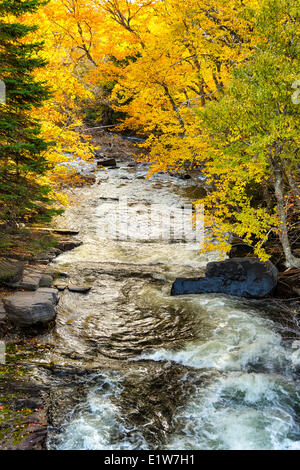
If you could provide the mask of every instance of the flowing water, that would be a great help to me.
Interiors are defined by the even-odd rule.
[[[170,222],[163,210],[172,208],[176,219],[183,205],[196,196],[195,181],[184,181],[164,175],[145,180],[145,167],[129,168],[125,167],[98,173],[99,184],[76,190],[78,204],[67,210],[59,222],[62,227],[79,228],[83,245],[58,257],[53,266],[68,275],[68,282],[76,285],[86,283],[92,286],[89,293],[61,292],[56,328],[42,339],[51,346],[40,361],[48,366],[46,374],[51,375],[52,389],[50,416],[52,427],[48,441],[49,449],[263,449],[300,449],[299,379],[300,354],[293,341],[282,337],[279,329],[268,314],[256,309],[253,303],[237,298],[213,294],[170,297],[171,282],[178,276],[196,276],[203,273],[207,262],[216,258],[216,254],[202,255],[198,253],[198,244],[187,238],[184,243],[179,234],[167,239]],[[151,235],[148,230],[148,215],[151,208]]]

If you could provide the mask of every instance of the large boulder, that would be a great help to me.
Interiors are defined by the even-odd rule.
[[[277,269],[270,261],[262,262],[255,258],[235,258],[219,262],[212,262],[207,264],[206,273],[206,277],[192,278],[177,278],[172,286],[171,295],[199,294],[208,293],[219,293],[249,298],[261,298],[266,296],[276,287],[278,275]]]
[[[3,300],[8,319],[10,321],[18,326],[25,327],[40,323],[44,324],[54,319],[56,315],[55,306],[58,302],[58,293],[57,289],[51,288],[40,288],[33,292],[18,292],[11,296],[4,299]]]

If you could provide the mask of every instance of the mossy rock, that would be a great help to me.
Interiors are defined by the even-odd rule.
[[[24,269],[24,263],[14,260],[0,260],[0,284],[5,284],[3,285],[12,284],[18,282],[22,277],[22,276]]]

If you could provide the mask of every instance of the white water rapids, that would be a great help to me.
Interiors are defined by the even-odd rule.
[[[155,240],[155,229],[151,240],[146,239],[144,222],[128,227],[126,217],[132,219],[148,210],[150,203],[179,207],[190,198],[185,196],[195,183],[161,175],[149,180],[143,178],[145,172],[142,166],[137,169],[125,168],[110,170],[107,175],[99,172],[101,184],[78,189],[80,204],[68,210],[61,220],[60,225],[79,228],[83,245],[58,257],[55,262],[56,267],[67,272],[72,280],[93,282],[89,294],[62,293],[57,324],[52,340],[57,346],[50,359],[68,365],[79,360],[81,367],[93,369],[83,397],[64,418],[59,430],[55,430],[49,440],[49,449],[171,449],[175,450],[198,449],[300,449],[299,380],[300,354],[293,341],[282,337],[274,321],[246,300],[213,294],[170,297],[171,282],[178,276],[197,276],[214,255],[200,255],[195,244],[188,247],[178,241]],[[132,211],[121,217],[119,201],[123,196],[131,203]],[[119,221],[114,234],[104,233],[103,228],[116,219],[116,213]],[[129,235],[128,240],[119,240],[126,227]],[[157,219],[154,225],[165,222]]]

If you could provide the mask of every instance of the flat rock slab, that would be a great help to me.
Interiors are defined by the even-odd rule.
[[[31,274],[26,273],[23,277],[21,282],[18,285],[19,288],[31,291],[36,291],[39,287],[40,286],[41,274],[39,273],[29,273]]]
[[[262,298],[269,294],[277,286],[278,273],[277,269],[270,261],[262,262],[255,258],[235,258],[224,261],[207,263],[205,277],[191,278],[177,278],[172,286],[171,295],[199,294],[208,293],[219,293],[249,298]]]
[[[58,280],[56,280],[55,282],[54,280],[53,287],[54,287],[60,291],[61,291],[65,290],[68,286],[68,284],[62,281]]]
[[[91,286],[89,285],[76,286],[74,285],[68,285],[68,290],[72,292],[82,293],[86,293],[90,291],[91,290]]]
[[[53,229],[53,232],[59,234],[68,235],[72,236],[70,235],[77,235],[79,234],[79,230],[63,229],[55,228],[57,229]]]
[[[46,288],[39,288],[34,292],[19,292],[7,298],[3,299],[6,312],[9,321],[19,326],[31,326],[38,323],[47,323],[55,318],[56,315],[55,306],[58,302],[58,293],[57,289],[44,287]]]
[[[47,232],[51,233],[55,233],[65,235],[78,235],[79,231],[79,230],[64,228],[58,228],[36,227],[35,229],[39,231]]]

